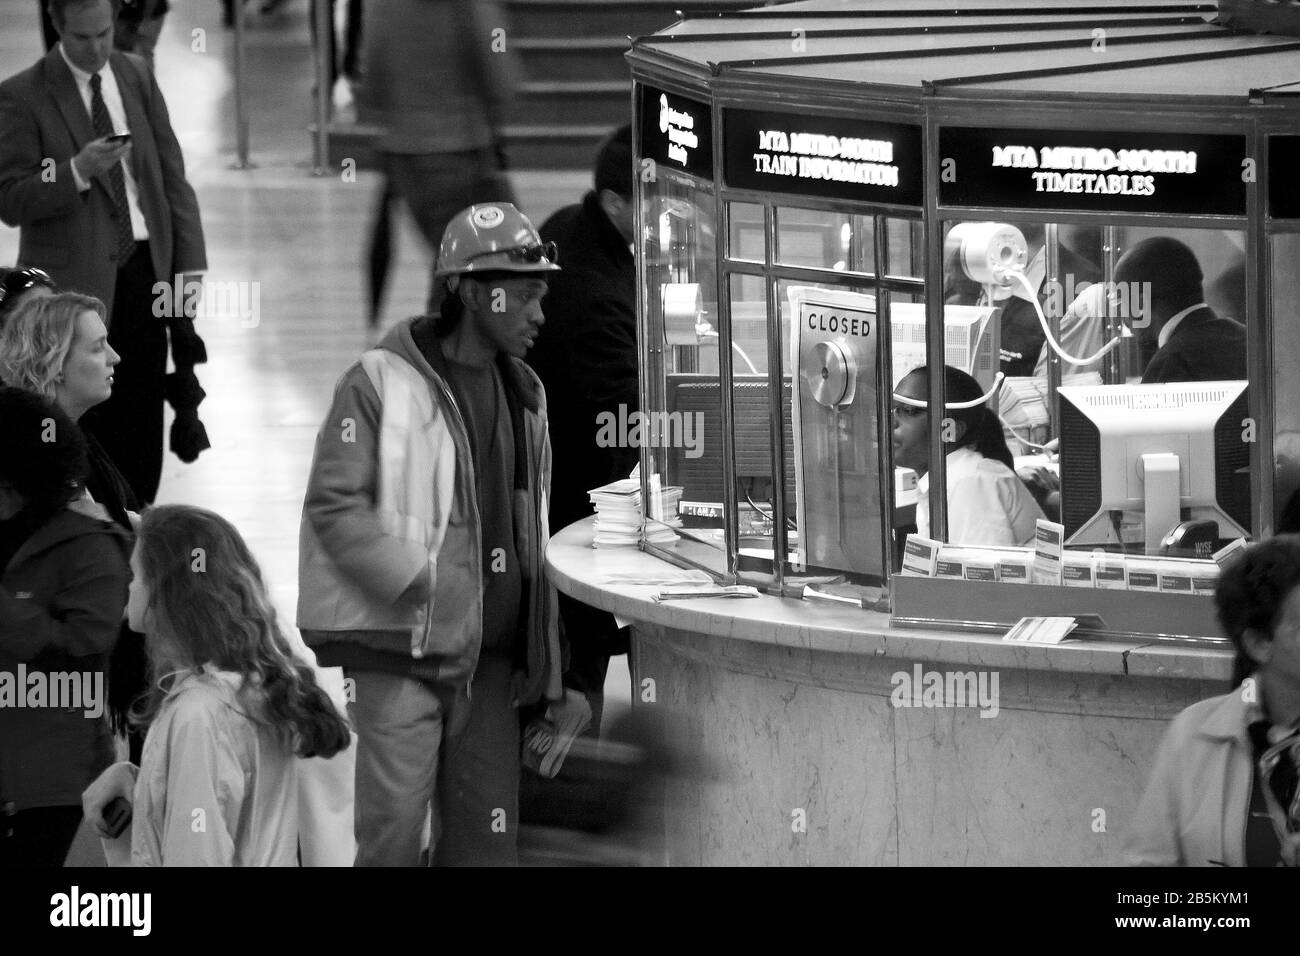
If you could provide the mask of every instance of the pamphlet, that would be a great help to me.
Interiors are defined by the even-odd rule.
[[[1230,563],[1243,551],[1248,547],[1246,539],[1242,538],[1236,538],[1227,545],[1212,555],[1213,559],[1220,568],[1226,567]]]
[[[1092,557],[1094,586],[1103,589],[1127,589],[1128,585],[1127,574],[1127,564],[1122,554],[1115,554],[1102,551],[1094,551]]]
[[[941,545],[936,563],[934,577],[939,578],[951,578],[962,579],[965,575],[965,565],[966,553],[960,548]]]
[[[1003,640],[1015,642],[1045,644],[1058,644],[1072,631],[1077,627],[1077,623],[1073,617],[1024,617],[1004,635]]]
[[[938,541],[915,534],[909,534],[906,540],[902,567],[903,573],[931,577],[935,576],[940,545]]]
[[[1033,555],[1027,551],[1020,555],[1007,555],[999,557],[997,564],[998,578],[1002,583],[1030,584],[1033,564]]]
[[[1075,551],[1064,551],[1062,558],[1062,583],[1068,587],[1083,587],[1090,588],[1094,587],[1093,572],[1093,559],[1090,553]]]
[[[1038,518],[1036,525],[1035,540],[1035,554],[1033,570],[1033,584],[1061,585],[1063,580],[1063,551],[1064,529],[1063,525]]]

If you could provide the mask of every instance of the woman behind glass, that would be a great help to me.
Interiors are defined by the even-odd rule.
[[[980,399],[985,394],[975,379],[960,370],[945,365],[945,394],[948,405],[977,402],[972,408],[948,408],[952,440],[945,442],[946,460],[948,543],[960,545],[1021,546],[1033,542],[1037,520],[1045,516],[1030,492],[1013,470],[1013,461],[998,418]],[[929,538],[930,416],[928,408],[907,402],[928,402],[929,372],[924,366],[906,374],[894,391],[892,443],[894,466],[914,469],[918,475],[917,523],[919,534]]]

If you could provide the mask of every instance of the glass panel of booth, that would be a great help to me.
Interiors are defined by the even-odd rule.
[[[875,242],[873,217],[847,213],[788,207],[777,207],[776,212],[776,245],[773,260],[782,265],[818,268],[874,275]]]
[[[717,326],[716,209],[712,185],[660,166],[658,175],[641,186],[644,347],[644,391],[648,406],[633,427],[651,492],[645,508],[647,544],[674,548],[682,557],[718,573],[727,573],[719,474],[704,474],[698,466],[707,454],[721,457],[719,335]],[[685,522],[687,535],[676,533]],[[715,430],[705,431],[711,421]]]
[[[746,262],[760,260],[761,250],[745,245],[746,237],[764,234],[764,206],[731,202],[728,207],[731,240],[727,283],[733,356],[732,394],[735,438],[735,485],[739,538],[738,572],[773,575],[779,515],[785,522],[784,578],[843,578],[852,583],[878,587],[888,575],[895,529],[914,524],[915,476],[898,473],[892,499],[883,494],[881,475],[890,474],[881,444],[880,373],[895,381],[914,365],[924,365],[924,296],[920,279],[906,277],[920,270],[922,224],[915,220],[787,206],[769,207],[776,242],[766,257],[770,271]],[[877,353],[885,341],[876,322],[878,304],[889,297],[894,346],[878,372]],[[721,478],[721,463],[707,452],[689,471]],[[770,385],[777,376],[782,384],[779,425],[780,462],[775,454],[777,430]],[[869,275],[881,269],[903,276],[883,286]],[[770,327],[769,302],[775,306],[777,328]],[[706,450],[711,426],[702,428]],[[782,277],[793,268],[801,277]]]
[[[1269,237],[1270,268],[1272,281],[1272,321],[1274,340],[1274,389],[1275,529],[1278,533],[1300,533],[1300,375],[1296,371],[1297,358],[1300,354],[1300,224],[1295,232],[1277,233]]]
[[[1040,519],[1063,525],[1063,545],[1084,557],[1065,560],[1067,585],[1072,562],[1080,586],[1094,586],[1091,553],[1202,558],[1252,531],[1246,330],[1246,242],[1243,230],[1003,220],[944,222],[945,415],[928,414],[926,373],[911,374],[895,385],[894,462],[918,473],[918,532],[927,537],[931,429],[940,428],[946,452],[947,545],[1033,549]],[[970,309],[984,311],[984,324],[953,321]],[[1295,288],[1287,306],[1294,314]]]
[[[912,525],[916,484],[897,474],[891,522],[881,518],[890,500],[883,493],[881,475],[888,473],[881,445],[877,353],[883,340],[876,319],[881,293],[876,284],[842,284],[732,272],[728,277],[733,350],[732,394],[736,451],[735,476],[739,523],[739,571],[763,575],[774,574],[773,557],[778,548],[778,510],[786,523],[784,577],[843,578],[852,583],[878,587],[888,575],[889,551],[881,537],[893,538],[886,528]],[[887,293],[896,326],[924,314],[923,293],[892,290]],[[782,385],[779,441],[781,450],[778,474],[771,384],[777,374]],[[905,345],[900,355],[885,358],[885,375],[899,362],[924,364],[923,342],[920,351]],[[777,307],[776,351],[769,347],[769,300]],[[720,474],[720,463],[708,456],[696,465],[702,476]],[[704,425],[706,450],[711,427]]]
[[[729,240],[727,251],[728,257],[732,259],[760,263],[765,262],[766,231],[763,206],[755,203],[730,202],[728,206]]]

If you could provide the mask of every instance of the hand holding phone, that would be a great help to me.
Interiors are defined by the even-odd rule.
[[[129,133],[103,137],[88,141],[72,160],[78,175],[87,180],[100,175],[124,160],[131,137]]]
[[[108,838],[116,838],[123,832],[130,823],[132,818],[132,804],[125,798],[119,795],[109,802],[104,809],[103,817]]]
[[[124,760],[109,767],[82,793],[82,807],[85,818],[102,837],[111,838],[120,834],[130,822],[132,809],[129,797],[133,795],[138,769]]]

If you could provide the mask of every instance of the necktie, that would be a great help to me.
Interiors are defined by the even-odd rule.
[[[124,266],[134,251],[135,241],[126,191],[124,173],[121,162],[117,162],[107,172],[109,190],[113,203],[118,245],[118,268]],[[101,93],[101,76],[96,73],[89,78],[92,92],[92,120],[96,136],[100,138],[113,135],[115,131],[106,105]]]

